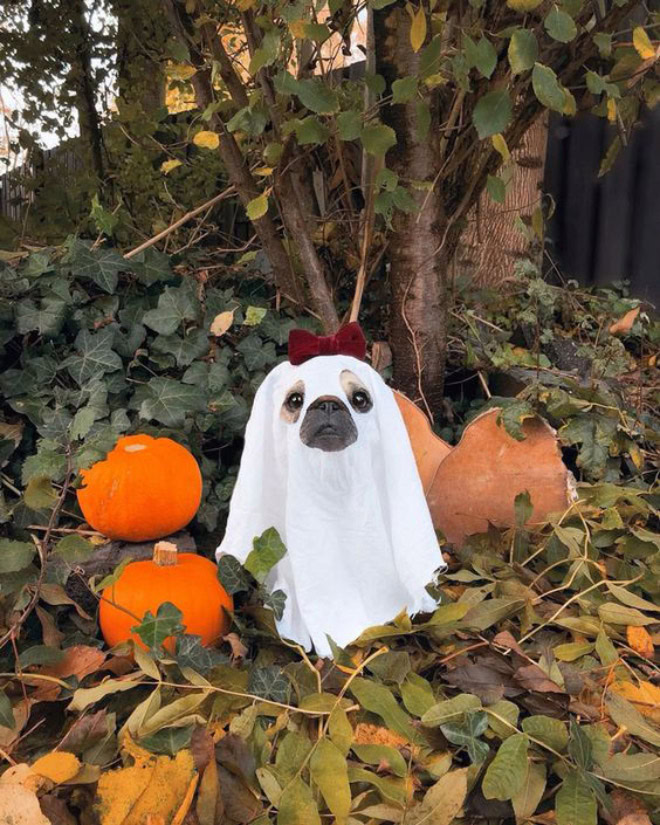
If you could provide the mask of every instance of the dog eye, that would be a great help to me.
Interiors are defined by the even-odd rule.
[[[300,409],[303,405],[304,401],[304,397],[302,393],[298,392],[292,392],[287,398],[285,402],[286,406],[291,410],[296,410]]]
[[[371,408],[371,400],[368,394],[364,391],[358,390],[353,395],[351,401],[354,408],[359,411],[364,412]]]

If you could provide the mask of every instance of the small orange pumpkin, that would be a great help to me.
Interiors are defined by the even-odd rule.
[[[81,472],[84,484],[77,492],[78,501],[86,521],[96,530],[111,539],[130,541],[149,541],[168,535],[181,529],[189,523],[199,508],[202,491],[202,477],[197,461],[185,447],[168,438],[157,438],[144,434],[121,437],[106,459]]]
[[[216,565],[205,557],[188,553],[179,554],[174,544],[163,541],[155,543],[153,559],[133,562],[127,565],[116,582],[103,590],[99,608],[99,624],[106,643],[112,646],[131,639],[144,648],[142,641],[131,629],[141,623],[148,610],[154,615],[164,602],[172,602],[181,612],[186,634],[201,635],[201,643],[207,646],[217,642],[228,632],[230,621],[225,611],[233,611],[233,600],[218,581]],[[169,650],[173,650],[175,640],[167,639],[165,645]]]

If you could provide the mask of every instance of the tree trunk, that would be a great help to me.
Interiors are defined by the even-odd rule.
[[[540,265],[543,245],[542,237],[529,238],[516,225],[516,218],[520,217],[527,226],[531,226],[533,213],[541,207],[542,190],[547,136],[547,112],[527,130],[518,148],[511,152],[510,176],[503,204],[496,203],[485,190],[467,216],[467,225],[461,236],[453,262],[452,277],[468,280],[471,285],[500,287],[512,278],[515,262],[524,258],[530,258]]]
[[[385,158],[388,168],[397,173],[401,184],[423,181],[429,189],[410,189],[420,211],[407,214],[397,209],[393,215],[388,250],[391,291],[390,341],[394,355],[394,385],[432,414],[440,410],[443,396],[447,326],[446,270],[453,251],[454,238],[446,236],[447,221],[439,186],[431,187],[439,172],[439,101],[428,95],[426,99],[430,113],[430,125],[425,135],[417,101],[383,107],[382,119],[396,131],[398,142]],[[401,0],[373,14],[377,71],[386,81],[385,95],[391,94],[391,85],[395,80],[418,73],[420,52],[413,52],[410,42],[410,16]]]

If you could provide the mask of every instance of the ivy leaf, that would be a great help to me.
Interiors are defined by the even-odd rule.
[[[558,825],[597,825],[597,804],[594,792],[582,773],[576,770],[570,770],[565,777],[562,785],[556,795],[556,816]]]
[[[174,355],[178,366],[188,366],[196,359],[206,354],[209,349],[209,340],[206,332],[201,329],[197,329],[184,336],[176,334],[169,336],[158,336],[153,343],[153,351]]]
[[[169,637],[181,634],[185,628],[181,623],[182,613],[175,605],[169,602],[165,602],[159,606],[155,616],[150,611],[146,612],[141,623],[131,628],[148,648],[159,648]]]
[[[151,735],[141,738],[139,741],[140,746],[153,753],[175,756],[181,749],[189,747],[195,725],[189,725],[182,727],[170,727],[162,729]]]
[[[172,271],[170,264],[170,258],[159,250],[154,247],[150,247],[137,254],[130,259],[131,269],[141,283],[150,286],[158,282],[165,282],[173,280],[176,276]]]
[[[554,111],[562,113],[565,105],[565,98],[564,91],[560,85],[554,71],[548,67],[536,62],[533,69],[532,76],[532,84],[535,95],[541,104]]]
[[[199,309],[199,302],[189,285],[185,284],[179,288],[166,287],[159,299],[157,308],[147,311],[142,318],[144,324],[155,331],[163,335],[172,335],[184,321],[196,320]]]
[[[253,541],[253,549],[249,554],[244,564],[244,568],[252,575],[259,584],[263,584],[269,572],[286,554],[286,549],[279,535],[278,531],[274,528],[268,528],[260,537],[256,537]]]
[[[274,665],[266,667],[255,667],[251,670],[248,682],[248,692],[265,699],[271,699],[278,702],[286,703],[288,699],[291,685],[287,677],[280,666]]]
[[[512,106],[510,96],[506,90],[493,90],[480,98],[475,107],[472,118],[480,139],[485,138],[498,133],[502,133],[510,122],[512,114]]]
[[[451,722],[441,725],[441,730],[446,739],[452,743],[467,748],[469,758],[473,764],[479,764],[486,759],[490,751],[489,746],[478,738],[488,728],[488,717],[486,712],[479,710],[467,713],[462,723]]]
[[[103,248],[96,250],[91,249],[89,245],[79,240],[75,240],[72,245],[69,257],[76,276],[91,280],[107,293],[112,295],[116,293],[119,272],[130,270],[130,264],[115,250],[108,248]]]
[[[245,365],[249,371],[253,371],[262,369],[275,362],[277,356],[273,342],[268,342],[264,343],[260,337],[256,334],[251,334],[240,342],[236,348],[243,356],[245,361]]]
[[[229,595],[233,595],[239,592],[247,592],[250,587],[249,581],[241,564],[235,557],[229,554],[224,554],[218,561],[218,569],[217,574],[220,582]]]
[[[44,297],[39,306],[30,299],[21,300],[15,307],[16,328],[19,334],[26,334],[32,330],[36,330],[45,337],[53,337],[60,332],[66,315],[67,305],[64,301]]]
[[[549,35],[555,40],[563,43],[567,43],[573,40],[577,35],[577,28],[575,23],[570,15],[555,5],[545,18],[544,22],[544,26]]]
[[[514,734],[503,741],[495,757],[488,767],[484,776],[482,784],[483,795],[488,799],[497,799],[503,801],[511,799],[520,791],[526,782],[528,769],[528,737],[523,734]]]
[[[113,372],[121,369],[123,365],[120,357],[112,348],[114,341],[114,333],[110,328],[105,328],[94,334],[85,329],[81,330],[76,338],[74,346],[78,354],[70,356],[64,360],[62,364],[79,386],[83,386],[93,379],[98,378],[109,372]]]
[[[0,539],[0,574],[10,573],[22,570],[30,565],[36,552],[36,548],[32,543],[16,541],[7,539]]]
[[[533,32],[522,28],[516,28],[512,34],[509,43],[508,52],[507,52],[513,75],[516,75],[533,68],[538,55],[538,44],[535,36]]]
[[[177,427],[184,423],[186,414],[206,409],[206,400],[201,389],[195,386],[191,386],[170,378],[157,377],[150,380],[144,388],[146,397],[142,402],[139,409],[140,418],[156,420],[167,426]]]
[[[376,156],[381,156],[385,155],[387,151],[397,143],[396,134],[392,128],[382,123],[371,123],[362,129],[361,140],[366,152]]]
[[[278,589],[272,592],[273,593],[266,592],[262,594],[262,598],[264,605],[272,610],[277,621],[281,620],[283,616],[286,603],[286,595],[283,591]]]
[[[180,667],[187,667],[202,675],[206,675],[212,668],[219,664],[228,664],[229,658],[218,650],[201,645],[201,636],[190,634],[182,634],[177,638],[175,659]]]

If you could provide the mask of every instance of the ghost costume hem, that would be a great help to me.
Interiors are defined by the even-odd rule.
[[[297,366],[284,362],[270,372],[257,391],[246,430],[244,450],[231,502],[226,534],[215,555],[231,554],[243,563],[252,548],[254,537],[275,526],[288,551],[272,570],[265,584],[271,590],[281,589],[287,596],[283,616],[277,623],[279,634],[325,657],[332,656],[327,635],[342,647],[356,639],[367,627],[392,621],[404,608],[411,614],[434,611],[437,603],[426,590],[437,572],[445,568],[422,488],[406,428],[391,389],[369,365],[349,355],[317,356]],[[334,453],[305,445],[299,435],[309,405],[321,397],[334,397],[344,403],[352,418],[358,436],[353,443]],[[353,408],[349,392],[358,384],[370,394],[372,405],[365,413]],[[283,413],[284,401],[295,386],[304,399],[295,421]]]

